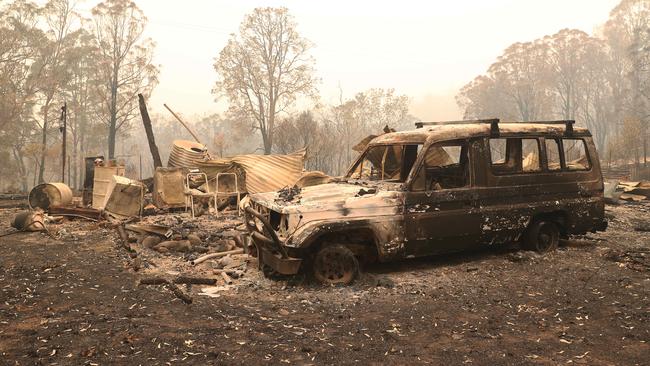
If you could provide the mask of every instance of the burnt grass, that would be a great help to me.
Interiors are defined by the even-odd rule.
[[[252,267],[238,286],[216,298],[198,295],[200,286],[182,289],[192,294],[193,302],[188,305],[177,298],[164,286],[136,286],[141,275],[130,268],[128,254],[118,246],[115,232],[93,223],[75,221],[67,234],[56,239],[40,233],[21,233],[0,238],[0,365],[57,365],[290,364],[461,364],[504,365],[555,364],[618,365],[648,364],[650,353],[650,232],[635,229],[650,221],[650,204],[628,204],[608,207],[609,231],[566,240],[556,252],[543,256],[518,250],[516,244],[486,250],[371,266],[353,286],[343,288],[321,287],[298,278],[273,280],[264,278]],[[6,231],[15,209],[1,209],[0,232]]]

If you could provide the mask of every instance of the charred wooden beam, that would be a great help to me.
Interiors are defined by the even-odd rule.
[[[158,149],[156,144],[151,122],[145,102],[144,98],[142,94],[138,94],[140,112],[142,117],[143,123],[146,133],[155,168],[163,166]]]

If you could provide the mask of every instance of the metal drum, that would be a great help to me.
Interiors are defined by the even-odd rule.
[[[46,211],[52,206],[65,206],[71,204],[73,196],[71,189],[65,183],[44,183],[36,186],[30,191],[28,198],[29,205],[31,209],[40,208]]]

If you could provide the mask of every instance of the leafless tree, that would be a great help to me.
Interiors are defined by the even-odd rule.
[[[272,150],[276,119],[279,114],[286,111],[299,96],[316,97],[316,80],[314,73],[314,61],[308,52],[313,45],[297,32],[295,21],[286,8],[256,8],[251,14],[247,15],[240,26],[239,35],[233,35],[219,55],[214,66],[218,74],[219,79],[213,91],[218,97],[225,96],[229,102],[231,114],[238,116],[242,123],[253,125],[261,131],[265,154],[270,154]]]
[[[624,93],[618,90],[621,76],[614,76],[616,67],[609,48],[604,41],[578,30],[564,29],[556,33],[530,42],[513,44],[489,67],[485,75],[480,75],[461,89],[456,99],[466,118],[477,118],[498,117],[506,120],[575,119],[578,123],[591,128],[594,133],[599,148],[604,149],[609,135],[616,123],[616,92]]]
[[[152,59],[155,45],[151,39],[142,37],[147,20],[143,13],[132,0],[106,0],[92,9],[94,28],[94,33],[99,54],[98,70],[101,74],[102,82],[97,89],[100,99],[104,100],[104,110],[100,116],[108,126],[108,155],[110,159],[114,158],[116,137],[119,130],[126,126],[137,114],[138,107],[137,98],[138,92],[148,97],[157,82],[158,67],[153,64]]]

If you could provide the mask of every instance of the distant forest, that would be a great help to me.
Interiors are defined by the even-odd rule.
[[[73,187],[81,186],[83,157],[101,155],[124,162],[131,177],[152,175],[152,165],[140,119],[137,96],[138,92],[148,98],[157,85],[160,66],[155,64],[155,41],[144,37],[147,19],[135,2],[127,0],[105,0],[94,7],[88,19],[80,15],[69,0],[51,0],[43,6],[26,0],[0,1],[0,160],[0,191],[23,191],[40,182],[61,181],[61,109],[66,104],[68,170],[65,179]],[[384,126],[408,130],[418,118],[409,113],[409,97],[396,92],[390,85],[360,92],[348,99],[341,98],[335,103],[325,104],[319,99],[317,61],[309,54],[314,45],[297,32],[297,21],[286,8],[256,8],[244,17],[239,27],[215,57],[214,69],[218,79],[212,91],[216,99],[228,101],[228,110],[220,114],[197,116],[185,111],[185,118],[215,157],[244,153],[287,153],[306,147],[307,153],[306,169],[341,175],[356,155],[351,147],[368,135],[382,133]],[[603,160],[646,164],[650,110],[650,0],[624,0],[611,11],[608,21],[592,35],[568,28],[536,40],[523,40],[508,47],[484,74],[475,77],[457,93],[457,102],[466,119],[497,117],[506,120],[573,119],[592,130]],[[174,139],[187,134],[170,115],[153,115],[154,131],[164,159]],[[296,106],[312,105],[307,110]]]

